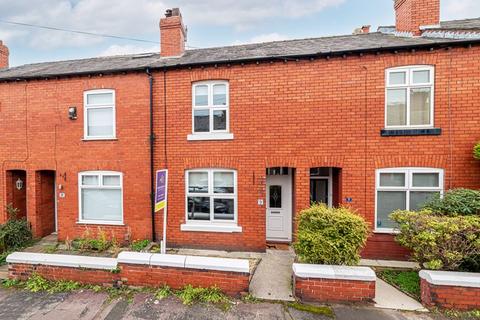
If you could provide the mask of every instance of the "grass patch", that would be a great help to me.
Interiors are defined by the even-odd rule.
[[[156,291],[154,296],[155,296],[156,299],[161,300],[166,298],[172,295],[174,293],[168,285],[164,285]]]
[[[246,295],[242,297],[242,301],[246,303],[256,303],[260,302],[260,300],[252,295],[252,294],[249,293],[247,294]]]
[[[407,271],[386,269],[378,273],[379,277],[388,283],[395,286],[404,292],[414,297],[418,300],[420,299],[420,279],[417,271]]]
[[[464,311],[447,310],[443,310],[438,312],[445,314],[448,318],[452,319],[465,320],[473,320],[480,319],[480,310]]]
[[[304,304],[296,301],[295,302],[291,302],[287,303],[287,306],[294,309],[301,311],[308,312],[314,314],[322,315],[327,316],[333,319],[335,315],[333,311],[330,307],[326,306],[317,306]]]

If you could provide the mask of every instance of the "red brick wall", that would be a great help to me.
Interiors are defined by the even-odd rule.
[[[294,281],[295,291],[295,295],[303,301],[324,302],[371,302],[375,297],[375,281],[357,281],[345,280],[323,279],[300,278],[295,277]]]
[[[60,280],[70,280],[85,284],[111,285],[119,278],[118,274],[114,274],[108,270],[86,269],[39,265],[21,264],[9,264],[9,278],[12,279],[27,280],[31,275],[35,273],[49,280],[57,281]]]
[[[169,184],[168,245],[243,250],[265,250],[265,207],[257,205],[257,199],[265,199],[265,167],[284,166],[295,168],[295,206],[297,212],[309,205],[309,169],[313,167],[341,167],[340,203],[354,207],[373,227],[375,206],[375,170],[379,168],[398,167],[431,167],[445,169],[445,188],[461,187],[480,188],[480,163],[474,160],[471,154],[472,146],[480,137],[480,129],[471,115],[478,115],[480,74],[471,71],[479,65],[479,47],[426,52],[355,56],[341,58],[306,60],[284,62],[275,60],[253,64],[197,68],[168,71],[166,75],[167,101],[167,130],[165,151],[163,83],[163,73],[155,73],[155,87],[156,169],[168,167],[170,174]],[[435,65],[435,126],[442,129],[441,136],[391,137],[380,137],[380,130],[384,127],[385,97],[385,68],[418,64]],[[180,231],[180,225],[185,222],[185,169],[210,167],[236,169],[238,173],[238,218],[244,232],[231,234]],[[192,83],[197,80],[229,79],[230,91],[230,127],[235,139],[228,141],[187,141],[187,135],[192,132]],[[365,253],[370,258],[388,257],[397,258],[406,257],[406,250],[398,246],[391,235],[374,234]],[[157,223],[160,231],[162,214],[157,214]],[[346,197],[352,198],[352,203],[346,203]]]
[[[435,306],[448,309],[467,310],[475,310],[480,309],[480,288],[447,286],[435,285],[429,283],[425,279],[421,279],[421,302],[427,306]]]
[[[71,280],[86,284],[112,285],[115,281],[122,281],[125,285],[137,286],[160,287],[163,285],[167,285],[174,289],[180,289],[189,284],[195,287],[211,287],[215,286],[221,289],[225,293],[232,296],[238,296],[243,292],[248,292],[250,275],[245,273],[216,271],[166,267],[158,267],[141,265],[123,264],[119,264],[120,272],[115,274],[108,270],[88,269],[24,264],[9,264],[9,278],[15,279],[26,280],[34,273],[50,280]]]
[[[90,170],[107,170],[124,172],[124,183],[123,196],[124,226],[101,226],[109,235],[114,234],[121,242],[129,233],[133,239],[151,238],[149,147],[149,101],[148,78],[145,73],[123,75],[65,78],[54,80],[0,83],[0,134],[5,142],[0,147],[0,158],[2,162],[2,172],[0,172],[0,204],[6,204],[6,170],[19,169],[27,170],[27,209],[31,223],[40,225],[36,212],[41,205],[36,195],[42,186],[36,178],[38,170],[55,170],[57,185],[62,185],[62,191],[57,187],[57,193],[65,193],[65,198],[58,197],[58,238],[63,241],[67,236],[71,239],[82,234],[87,226],[78,223],[78,172]],[[116,92],[116,112],[117,140],[109,141],[83,141],[83,91],[101,88],[114,88]],[[77,107],[78,119],[73,121],[68,119],[68,109],[71,105]],[[89,225],[90,230],[97,231],[97,225]],[[0,210],[1,218],[5,219],[4,210]]]
[[[420,26],[438,25],[440,22],[440,0],[395,0],[395,4],[394,4],[396,16],[396,29],[399,31],[405,31],[412,32],[416,35],[421,35]]]
[[[174,289],[179,289],[189,284],[195,287],[209,287],[216,286],[226,293],[233,296],[237,296],[242,292],[248,292],[249,288],[249,280],[250,276],[248,273],[228,272],[208,270],[202,270],[182,268],[162,267],[127,264],[120,264],[121,271],[120,275],[123,282],[129,285],[142,286],[149,286],[158,287],[163,285],[167,285]]]
[[[341,167],[339,203],[352,206],[374,226],[375,194],[375,169],[390,167],[432,167],[445,169],[445,188],[461,187],[480,188],[480,163],[471,157],[472,146],[480,137],[480,130],[475,119],[479,114],[480,96],[479,47],[436,50],[425,52],[355,56],[285,62],[276,60],[252,64],[169,70],[166,74],[167,99],[164,103],[163,72],[154,72],[155,169],[169,168],[168,245],[237,250],[265,250],[265,207],[257,205],[257,199],[265,199],[265,168],[279,166],[295,167],[295,212],[309,206],[309,169],[313,167]],[[5,203],[5,171],[11,169],[27,169],[27,194],[35,194],[35,170],[57,170],[57,183],[63,185],[66,197],[58,200],[59,239],[72,238],[84,232],[86,226],[78,224],[78,196],[77,173],[86,170],[113,170],[124,172],[124,206],[125,226],[103,227],[121,239],[130,233],[133,239],[150,238],[148,96],[147,75],[130,73],[125,75],[63,78],[56,80],[0,83],[0,134],[6,142],[0,146],[0,158],[4,161],[0,176],[0,203]],[[435,65],[435,126],[442,129],[441,136],[395,137],[380,137],[380,131],[384,126],[385,68],[417,64]],[[182,232],[179,227],[185,220],[185,169],[210,167],[236,169],[238,173],[238,223],[243,229],[243,233]],[[192,113],[191,88],[194,81],[226,78],[230,85],[230,127],[235,139],[228,141],[187,141],[187,136],[192,130]],[[83,91],[97,88],[115,88],[117,95],[117,141],[83,141]],[[405,256],[405,250],[396,245],[391,235],[374,235],[365,252],[368,257]],[[79,119],[75,121],[68,120],[67,108],[73,105],[78,107]],[[162,212],[156,215],[158,237],[161,236]],[[29,197],[28,212],[35,212],[35,200]],[[164,134],[164,108],[165,104],[168,125]],[[346,203],[346,197],[353,199],[351,203]]]
[[[9,52],[8,47],[5,46],[1,40],[0,41],[0,69],[9,67]]]

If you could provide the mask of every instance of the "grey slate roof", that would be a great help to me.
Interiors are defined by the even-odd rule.
[[[480,31],[480,16],[479,18],[469,19],[458,20],[446,21],[440,23],[440,29],[449,30],[476,30]]]
[[[365,34],[315,38],[272,42],[202,49],[188,50],[180,57],[163,58],[158,54],[127,55],[41,63],[31,64],[0,70],[0,80],[7,80],[37,78],[84,74],[95,73],[106,73],[118,71],[130,71],[143,69],[194,65],[221,62],[231,62],[248,60],[302,56],[368,50],[446,43],[454,42],[459,40],[419,37],[415,38],[409,37],[402,37],[377,32]]]

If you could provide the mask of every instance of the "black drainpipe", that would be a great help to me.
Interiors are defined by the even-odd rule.
[[[153,84],[154,80],[149,68],[146,68],[146,74],[148,75],[149,83],[149,102],[150,124],[150,134],[149,138],[150,150],[150,184],[151,188],[150,192],[151,204],[151,218],[152,226],[151,224],[152,234],[152,241],[155,242],[156,240],[155,215],[155,188],[154,183],[155,179],[154,164],[154,148],[155,136],[154,132],[153,95]]]

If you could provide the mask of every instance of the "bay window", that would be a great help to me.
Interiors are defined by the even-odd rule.
[[[122,174],[118,172],[106,171],[89,171],[79,173],[79,223],[109,224],[123,224],[123,193],[122,195],[123,179]]]
[[[406,128],[410,127],[414,128],[429,127],[433,127],[434,81],[434,67],[428,66],[412,66],[406,67],[393,68],[386,71],[386,83],[385,126],[388,128]]]
[[[377,169],[376,178],[376,231],[392,232],[397,226],[395,222],[388,217],[393,211],[400,210],[410,210],[414,211],[420,209],[423,204],[437,194],[443,195],[443,170],[439,169],[421,168],[394,168],[390,169]]]

